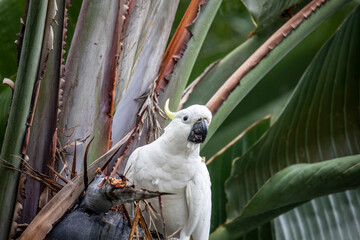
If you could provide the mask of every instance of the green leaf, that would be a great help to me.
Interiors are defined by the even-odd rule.
[[[359,155],[351,156],[360,152],[358,145],[360,129],[357,123],[360,121],[358,104],[360,96],[359,89],[360,69],[355,65],[360,59],[360,32],[356,30],[360,22],[360,7],[347,20],[336,35],[330,39],[318,54],[303,76],[291,99],[278,120],[255,146],[241,158],[234,163],[232,174],[227,183],[226,188],[228,199],[228,222],[220,229],[215,232],[215,236],[219,236],[223,233],[240,234],[247,231],[260,223],[278,215],[314,197],[358,186],[357,176]],[[279,192],[271,197],[263,192],[270,185],[273,191],[276,186]],[[236,232],[234,226],[243,221],[248,222],[248,226],[243,226]],[[325,183],[316,190],[316,183],[325,180],[330,184],[328,189]],[[280,171],[286,167],[297,163],[313,163],[315,164],[295,165]],[[253,204],[261,206],[256,211]],[[282,189],[288,190],[281,196]],[[334,158],[338,158],[330,161],[324,161]],[[287,193],[294,190],[294,194]],[[255,202],[264,197],[260,202]],[[263,204],[264,199],[268,204]],[[292,188],[286,186],[291,184]]]
[[[16,45],[13,43],[19,38],[15,35],[20,31],[21,26],[20,21],[24,14],[25,5],[25,1],[19,0],[0,0],[0,36],[1,34],[0,43],[0,50],[1,54],[0,63],[0,79],[3,79],[5,77],[14,79],[16,74],[17,68],[17,56]]]
[[[337,192],[356,187],[360,185],[360,179],[356,176],[360,171],[360,155],[355,155],[346,157],[329,160],[317,163],[305,163],[292,165],[280,171],[267,180],[258,191],[246,205],[241,213],[241,218],[245,218],[265,213],[274,209],[278,209],[290,205],[305,201],[333,192]]]
[[[191,82],[199,76],[204,70],[208,66],[215,61],[224,57],[237,47],[243,42],[249,38],[249,33],[254,29],[254,25],[251,20],[248,12],[241,1],[237,0],[227,0],[222,2],[218,11],[210,27],[200,51],[190,77]]]
[[[321,47],[337,30],[346,17],[354,10],[354,4],[349,4],[332,16],[307,37],[278,63],[246,96],[236,107],[206,144],[202,146],[201,154],[207,157],[211,157],[228,142],[234,138],[248,126],[265,115],[272,114],[272,123],[276,121],[287,101],[301,77],[303,73]],[[202,98],[196,96],[211,91],[211,85],[215,82],[220,82],[223,78],[221,74],[217,75],[216,81],[207,81],[215,75],[215,71],[210,71],[206,76],[195,88],[188,101],[196,99],[202,102]],[[224,70],[218,69],[216,72],[224,72],[226,75],[226,65],[221,66],[215,66],[213,70],[220,67]],[[205,81],[209,82],[206,86],[201,84]],[[227,65],[231,64],[230,60]],[[246,55],[244,51],[242,55]],[[201,90],[206,88],[206,91]]]
[[[207,141],[211,137],[224,120],[245,97],[264,76],[293,48],[327,18],[346,4],[346,1],[329,1],[322,5],[306,19],[294,30],[285,38],[271,51],[251,70],[243,77],[241,79],[241,83],[235,87],[231,93],[222,104],[217,111],[213,118],[212,126],[209,130]]]
[[[0,87],[0,102],[2,103],[0,107],[0,147],[2,146],[6,128],[8,118],[9,114],[10,107],[12,95],[12,91],[9,86],[8,86],[1,84]]]
[[[247,129],[232,141],[215,155],[207,162],[208,168],[210,174],[212,186],[212,204],[211,231],[215,230],[215,228],[222,224],[226,221],[226,215],[225,206],[227,202],[224,189],[226,179],[230,176],[231,167],[234,160],[238,158],[250,148],[265,132],[269,128],[270,124],[270,120],[269,116],[255,123]]]
[[[357,189],[318,198],[300,206],[280,216],[274,220],[274,224],[276,235],[276,239],[282,240],[291,239],[355,239],[359,238],[360,226],[359,218],[360,212],[359,203],[359,190]]]
[[[170,105],[170,109],[176,109],[180,100],[184,90],[188,81],[201,47],[205,39],[206,35],[215,16],[221,4],[222,0],[207,0],[200,8],[200,12],[194,23],[188,28],[192,34],[192,36],[187,44],[186,49],[182,57],[178,61],[171,76],[169,81],[169,85],[166,89],[164,93],[160,95],[159,99],[160,105],[164,105],[165,101],[169,98],[171,98]]]
[[[208,69],[203,72],[196,81],[198,81],[193,90],[189,94],[188,98],[184,104],[184,108],[194,104],[205,104],[214,94],[221,86],[244,61],[268,38],[270,34],[256,34],[247,40],[228,54],[224,58],[217,61],[208,67]]]
[[[14,43],[19,38],[15,35],[20,31],[21,26],[20,19],[24,14],[25,2],[21,0],[2,0],[0,3],[0,36],[1,34],[0,43],[0,50],[1,54],[0,61],[0,81],[2,82],[4,77],[12,79],[15,82],[17,67],[17,49]],[[0,85],[0,102],[2,103],[0,107],[0,149],[2,145],[5,132],[6,124],[9,113],[10,104],[11,96],[11,90],[6,86]]]
[[[245,97],[236,107],[221,125],[219,128],[206,144],[201,144],[201,154],[207,157],[212,156],[240,133],[248,126],[265,115],[272,114],[272,122],[276,121],[278,113],[280,113],[304,71],[311,61],[316,53],[331,35],[332,36],[349,13],[353,10],[354,6],[349,4],[332,16],[308,36],[278,63]],[[203,73],[199,82],[194,86],[185,103],[184,107],[194,104],[205,104],[224,82],[265,40],[267,36],[263,31],[254,35],[219,61],[208,71]],[[209,35],[214,36],[214,24],[219,24],[218,20],[223,13],[217,15],[204,43],[206,45],[208,38],[213,50],[210,52],[218,52],[219,50],[214,48],[213,42],[209,38]],[[269,26],[266,32],[274,32],[277,28],[276,24],[273,26]],[[210,61],[205,56],[206,51],[202,54],[200,51],[199,58]],[[202,67],[198,60],[193,71]],[[233,35],[228,33],[227,39]],[[236,29],[241,30],[238,26]],[[234,18],[233,14],[230,15]]]
[[[37,76],[41,51],[46,13],[47,5],[47,1],[30,1],[26,23],[27,25],[25,32],[20,61],[15,90],[7,127],[1,152],[1,160],[6,160],[19,169],[20,163],[19,157],[23,157],[21,153],[26,129],[27,118],[29,113],[31,98],[33,94],[34,84],[37,79]],[[4,221],[0,226],[0,230],[1,234],[0,239],[8,239],[8,234],[14,211],[15,201],[18,186],[19,174],[15,171],[0,166],[0,175],[1,179],[0,192],[0,200],[1,204],[0,211],[0,218]]]
[[[357,177],[360,172],[360,155],[344,157],[318,163],[296,164],[282,170],[274,175],[266,182],[246,205],[239,216],[227,221],[225,225],[220,227],[213,235],[213,239],[223,239],[224,231],[232,240],[257,226],[270,220],[280,213],[290,209],[295,206],[301,204],[310,199],[326,194],[360,186],[360,179]]]
[[[298,4],[302,3],[311,2],[308,0],[270,0],[244,0],[242,1],[248,10],[254,20],[258,26],[264,27],[264,25],[268,26],[273,23],[274,20],[281,18],[282,13],[286,10],[289,9],[288,15],[293,14],[294,10],[298,8]]]

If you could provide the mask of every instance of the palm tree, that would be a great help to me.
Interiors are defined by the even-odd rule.
[[[10,86],[15,81],[14,93],[11,101],[11,90],[3,86],[0,90],[1,106],[1,182],[0,189],[1,239],[7,239],[17,226],[12,222],[30,223],[23,235],[23,239],[35,233],[37,238],[43,238],[55,223],[81,194],[84,188],[82,165],[86,154],[89,181],[93,179],[97,167],[101,168],[108,162],[107,174],[112,175],[123,171],[127,156],[137,147],[155,139],[167,122],[159,116],[166,98],[171,98],[171,109],[182,108],[195,103],[207,105],[214,115],[207,141],[202,146],[202,155],[206,156],[212,183],[213,202],[211,239],[268,238],[277,239],[357,239],[360,234],[358,198],[359,146],[359,85],[360,33],[358,29],[360,21],[359,0],[330,1],[324,0],[302,1],[250,1],[192,0],[190,4],[177,1],[112,0],[75,2],[68,15],[65,0],[38,1],[32,0],[26,2],[3,0],[0,4],[0,22],[4,37],[1,52],[0,77]],[[16,52],[8,46],[9,38],[18,24],[14,19],[21,14],[25,8],[24,23],[17,42],[19,51],[19,64],[16,70]],[[45,174],[55,181],[45,187],[36,181],[16,171],[33,167],[32,173],[44,180]],[[189,5],[168,45],[176,12],[182,12],[185,5]],[[232,25],[237,31],[220,32]],[[234,33],[241,40],[231,41]],[[217,56],[221,59],[209,65]]]

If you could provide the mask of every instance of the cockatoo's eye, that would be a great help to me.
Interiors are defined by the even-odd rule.
[[[183,122],[187,122],[189,118],[186,114],[185,116],[182,117],[182,120]]]

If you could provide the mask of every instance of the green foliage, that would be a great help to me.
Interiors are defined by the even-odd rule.
[[[360,48],[356,43],[360,41],[359,32],[355,30],[359,23],[360,9],[358,8],[346,22],[335,36],[327,42],[306,71],[287,105],[279,118],[256,145],[242,157],[233,163],[232,173],[226,185],[226,190],[228,202],[227,215],[228,221],[213,234],[214,238],[228,236],[232,238],[242,234],[303,202],[319,196],[358,186],[357,176],[359,157],[352,154],[358,154],[359,150],[357,145],[360,128],[355,123],[359,122],[358,103],[360,96],[358,87],[358,79],[360,79],[360,72],[355,63],[360,59]],[[313,164],[298,164],[304,162]]]
[[[47,2],[38,3],[33,2],[29,6],[27,21],[28,26],[25,31],[24,42],[20,59],[19,70],[15,87],[17,90],[14,94],[12,105],[1,151],[1,160],[5,160],[11,163],[16,168],[20,168],[20,160],[24,139],[29,112],[31,100],[35,82],[37,77],[41,52],[47,5]],[[0,167],[0,174],[1,179],[0,192],[1,201],[0,216],[1,219],[12,219],[18,186],[19,178],[19,173],[6,168]],[[6,221],[0,225],[0,232],[4,233],[9,232],[11,221]],[[6,234],[2,234],[1,238],[7,238]]]
[[[225,144],[229,142],[248,126],[259,119],[268,114],[273,114],[272,122],[276,121],[278,116],[290,96],[291,93],[297,84],[303,73],[317,52],[330,36],[334,33],[345,18],[354,7],[348,6],[339,11],[321,25],[283,58],[254,88],[237,106],[221,126],[220,128],[203,148],[201,153],[210,158],[217,151]],[[211,77],[216,74],[214,72]]]
[[[0,81],[5,77],[14,79],[17,71],[17,56],[16,45],[13,43],[19,38],[15,35],[20,32],[21,25],[20,24],[20,18],[24,18],[25,1],[19,0],[2,0],[0,3],[0,35],[2,36],[0,39],[0,50],[1,54],[0,63]],[[24,21],[27,19],[23,19]]]
[[[248,13],[241,2],[237,0],[227,0],[223,1],[206,37],[192,71],[188,84],[198,77],[204,70],[207,67],[212,63],[224,57],[236,48],[247,39],[249,34],[254,27],[254,24],[252,23]],[[225,64],[229,67],[234,64],[236,64],[236,62],[229,62]],[[238,65],[240,60],[236,60]]]
[[[0,107],[0,148],[2,145],[3,141],[6,127],[7,123],[7,119],[9,115],[10,105],[11,104],[12,92],[9,86],[1,85],[0,88],[0,102],[2,103]]]
[[[180,60],[176,64],[173,72],[169,78],[170,82],[168,89],[162,97],[161,96],[163,104],[167,98],[171,98],[173,100],[170,104],[171,109],[175,109],[179,102],[188,81],[196,60],[209,29],[218,10],[222,1],[223,0],[218,0],[216,1],[210,1],[200,7],[200,15],[196,19],[192,25],[188,27],[189,30],[193,36],[186,45],[186,50]],[[172,105],[175,103],[177,105]]]
[[[0,51],[1,55],[0,60],[0,81],[2,82],[4,78],[9,78],[15,81],[17,68],[17,52],[16,45],[13,43],[19,38],[15,35],[20,32],[21,25],[20,24],[20,18],[22,18],[24,14],[25,2],[20,0],[2,0],[0,3],[0,36],[1,34],[0,43]],[[11,97],[11,91],[8,86],[0,85],[0,103],[1,101],[0,110],[0,148],[1,148],[5,132],[5,124],[6,124],[9,112]]]
[[[273,49],[245,76],[215,114],[207,140],[202,147],[202,154],[212,161],[208,166],[212,182],[212,239],[330,239],[347,239],[359,232],[358,190],[344,191],[360,186],[359,175],[359,88],[360,70],[357,66],[360,61],[359,7],[333,37],[329,39],[341,22],[360,3],[356,0],[342,10],[347,1],[327,1],[309,16]],[[86,2],[83,15],[79,17],[82,1],[74,1],[69,10],[68,34],[66,51],[71,50],[71,54],[65,56],[67,67],[64,107],[61,130],[85,129],[78,135],[60,133],[63,146],[95,134],[97,145],[89,150],[89,159],[95,159],[107,149],[111,128],[114,144],[137,125],[140,102],[137,98],[146,92],[158,73],[173,15],[169,14],[177,3],[138,0],[142,8],[132,5],[126,24],[121,40],[112,28],[120,22],[112,22],[127,11],[122,4],[120,16],[114,7],[118,2],[106,1],[99,3]],[[261,0],[228,0],[224,1],[208,0],[200,9],[200,15],[189,29],[193,35],[187,43],[184,54],[177,58],[174,69],[167,77],[170,83],[165,92],[159,94],[159,107],[170,96],[175,105],[183,93],[183,88],[200,75],[200,81],[183,105],[205,104],[237,69],[294,14],[311,1]],[[23,1],[1,0],[0,5],[0,53],[0,80],[5,77],[17,79],[17,91],[11,111],[5,139],[4,134],[10,105],[11,91],[7,86],[0,86],[0,147],[4,141],[1,157],[9,161],[20,154],[34,81],[37,75],[43,36],[43,23],[33,24],[29,22],[28,30],[34,35],[24,41],[22,59],[33,56],[21,62],[17,73],[16,64],[15,34],[20,30],[19,18],[23,15],[25,5]],[[48,114],[55,118],[58,89],[61,45],[59,30],[55,61],[50,60],[44,80],[55,78],[52,86],[43,85],[34,122],[33,142],[40,138],[42,165],[46,164],[50,136],[36,137],[45,135],[45,129],[53,129],[56,121],[48,118]],[[9,228],[17,185],[17,174],[1,167],[2,186],[0,193],[6,199],[1,206],[1,219],[9,219],[0,231],[5,231]],[[107,109],[110,97],[108,90],[99,90],[114,79],[115,69],[116,73],[114,120]],[[180,1],[172,33],[180,21],[190,1]],[[214,156],[221,149],[245,129],[245,135]],[[267,119],[246,130],[252,123],[272,113],[271,122]],[[48,92],[55,96],[49,108],[42,107],[49,103]],[[204,69],[219,58],[217,62],[201,75]],[[37,144],[33,144],[32,152],[40,151]],[[82,161],[81,146],[76,160]],[[117,53],[120,40],[123,56]],[[103,6],[108,6],[110,10],[102,13]],[[39,12],[44,18],[44,8]],[[35,19],[30,11],[29,19]],[[143,144],[140,140],[134,146]],[[37,210],[37,202],[32,205]]]
[[[226,221],[226,212],[225,207],[227,200],[224,187],[225,181],[229,178],[232,166],[232,162],[239,158],[239,156],[246,152],[265,132],[269,128],[270,124],[270,119],[266,118],[247,130],[242,133],[237,137],[236,141],[231,143],[231,145],[227,146],[220,152],[218,156],[214,156],[214,158],[210,159],[208,163],[208,167],[211,178],[212,188],[212,216],[211,220],[212,232],[218,226]]]

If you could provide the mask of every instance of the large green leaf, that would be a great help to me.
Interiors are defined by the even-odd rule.
[[[230,176],[231,168],[233,161],[238,158],[250,148],[264,133],[268,129],[270,125],[270,121],[269,117],[268,117],[253,125],[246,130],[237,137],[210,159],[207,164],[209,172],[211,177],[212,199],[212,204],[211,231],[215,230],[218,226],[226,221],[226,215],[225,206],[227,202],[224,188],[226,179]]]
[[[208,0],[200,7],[199,14],[192,25],[188,27],[192,36],[186,45],[186,49],[182,57],[179,59],[174,68],[174,70],[170,77],[169,81],[169,85],[164,93],[159,96],[161,105],[165,104],[166,99],[171,98],[170,107],[172,109],[176,109],[180,100],[189,78],[197,57],[199,53],[208,31],[215,16],[221,4],[222,0]]]
[[[242,235],[256,227],[270,220],[281,213],[303,203],[308,200],[328,193],[341,191],[345,189],[351,189],[360,185],[360,180],[357,176],[360,172],[360,155],[356,155],[334,159],[318,163],[296,164],[282,170],[269,179],[253,197],[243,209],[240,216],[228,221],[213,234],[213,239],[234,239]]]
[[[350,189],[359,186],[360,182],[360,178],[354,177],[360,172],[360,155],[355,155],[346,157],[329,160],[317,163],[305,163],[292,165],[280,171],[267,180],[258,191],[246,205],[241,212],[241,218],[245,218],[258,215],[290,205],[305,201],[328,193],[341,191],[345,189]],[[233,206],[229,205],[229,208]]]
[[[15,88],[14,96],[10,112],[8,124],[6,130],[1,152],[1,160],[5,160],[11,163],[19,169],[20,163],[19,157],[23,157],[22,152],[22,148],[26,129],[27,119],[29,114],[31,98],[33,94],[34,84],[37,79],[38,70],[42,44],[47,6],[47,1],[31,1],[29,5],[24,38]],[[8,239],[8,234],[11,222],[13,216],[18,184],[19,176],[18,172],[2,167],[0,167],[0,175],[1,179],[0,192],[0,218],[2,222],[0,226],[0,239]]]
[[[276,235],[276,239],[330,239],[359,239],[360,235],[360,227],[359,216],[360,215],[359,200],[360,190],[352,190],[341,193],[333,194],[315,199],[280,216],[274,220],[274,226]]]
[[[212,63],[224,57],[237,47],[249,37],[249,33],[254,29],[254,25],[250,19],[248,11],[244,7],[242,2],[238,0],[227,0],[222,2],[218,11],[210,27],[195,63],[194,67],[192,70],[188,84],[198,77],[204,70],[208,66]],[[179,10],[178,13],[182,14]]]
[[[194,104],[205,104],[214,94],[219,88],[246,59],[268,38],[270,34],[256,34],[247,40],[239,46],[232,51],[222,59],[215,62],[196,79],[194,84],[193,89],[188,88],[188,92],[185,94],[188,94],[187,98],[184,104],[184,108]]]
[[[251,90],[226,119],[215,133],[206,144],[202,144],[202,154],[208,157],[212,156],[228,142],[234,138],[248,126],[255,121],[268,114],[276,114],[280,112],[304,71],[311,61],[316,53],[324,43],[336,30],[346,16],[353,10],[353,6],[349,5],[336,13],[323,23],[288,54]],[[185,107],[194,104],[205,104],[224,82],[256,49],[269,36],[263,32],[253,34],[246,42],[242,44],[216,63],[210,70],[201,76],[199,81],[193,88],[184,105]],[[268,27],[266,32],[273,32],[277,29],[276,25]],[[206,60],[206,52],[198,54],[200,59]],[[212,27],[209,32],[213,37],[215,29]],[[218,15],[212,25],[217,24],[215,21],[221,19]],[[240,31],[242,30],[242,25],[235,28]],[[197,63],[196,68],[202,67]],[[214,40],[208,39],[212,44]],[[217,48],[212,51],[219,52]],[[273,122],[277,118],[272,118]],[[297,60],[301,57],[301,61]]]
[[[303,73],[321,47],[334,33],[345,19],[354,9],[354,4],[349,4],[331,17],[320,26],[306,38],[285,57],[251,90],[226,119],[215,133],[204,146],[202,145],[202,154],[208,157],[212,156],[228,142],[234,138],[248,126],[255,121],[268,114],[272,114],[272,122],[276,121],[280,112],[283,108]],[[194,92],[209,92],[194,88]],[[218,75],[217,81],[222,80],[222,75]],[[210,82],[205,89],[209,89],[211,85]],[[212,72],[208,77],[212,77],[215,72]],[[197,98],[191,94],[192,100]]]
[[[235,73],[228,80],[235,79],[240,80],[240,84],[231,89],[229,86],[223,85],[221,91],[216,92],[221,96],[213,96],[212,100],[209,101],[207,105],[212,106],[214,102],[222,102],[218,109],[215,109],[216,113],[214,116],[212,123],[212,127],[209,131],[209,136],[212,136],[217,129],[221,124],[234,109],[266,74],[269,71],[294,47],[321,23],[335,12],[343,7],[348,2],[344,1],[330,1],[319,6],[315,12],[313,12],[296,28],[285,38],[265,56],[259,62],[256,66],[239,79]],[[241,72],[243,68],[245,69],[250,65],[254,63],[251,60],[255,61],[254,57],[261,52],[260,48],[253,54],[251,59],[249,58],[237,71]],[[227,96],[222,95],[222,91],[231,94]],[[280,30],[272,36],[278,36]],[[288,28],[284,24],[283,29]],[[265,42],[263,47],[266,47]]]
[[[360,150],[358,146],[360,129],[358,124],[359,120],[359,89],[360,69],[355,65],[360,59],[360,49],[358,43],[360,39],[360,32],[356,30],[360,20],[359,9],[346,21],[339,32],[324,46],[306,72],[293,95],[279,119],[260,141],[246,154],[234,163],[232,174],[228,181],[226,188],[228,199],[228,222],[222,227],[218,229],[214,236],[220,233],[240,234],[240,231],[247,231],[246,226],[236,232],[233,224],[247,220],[250,229],[263,221],[269,220],[269,213],[273,217],[303,202],[319,195],[343,190],[357,185],[356,176],[351,166],[358,164],[358,156],[343,158],[342,157],[359,153]],[[308,179],[314,187],[314,182],[319,181],[327,176],[330,180],[339,174],[342,182],[333,182],[333,186],[327,189],[323,186],[323,191],[312,187],[303,189],[304,179],[296,181],[292,184],[291,190],[295,190],[297,200],[290,202],[291,194],[284,195],[286,199],[282,202],[277,199],[282,195],[262,195],[267,186],[275,179],[274,186],[284,188],[288,182],[280,180],[283,174],[289,173],[289,171],[309,171],[308,176],[319,176]],[[267,207],[263,204],[254,212],[252,207],[260,196],[270,204],[276,203],[276,206]],[[281,171],[288,165],[300,163],[315,163],[310,165],[296,165]],[[327,162],[317,163],[334,158],[340,158]],[[326,175],[318,171],[327,169]],[[348,167],[352,170],[346,171],[349,175],[343,173]],[[326,164],[334,166],[329,168]]]
[[[206,54],[210,55],[221,51],[222,45],[228,38],[232,38],[235,31],[239,32],[237,38],[239,43],[243,42],[242,44],[226,55],[226,56],[210,65],[196,80],[194,86],[191,86],[187,92],[188,96],[184,99],[184,107],[194,104],[205,104],[214,94],[219,88],[244,61],[263,43],[267,40],[269,36],[273,33],[286,21],[286,17],[281,17],[281,12],[279,9],[262,13],[262,16],[266,15],[270,18],[274,18],[276,15],[276,21],[260,32],[256,31],[250,33],[249,21],[244,18],[242,11],[237,10],[234,14],[234,10],[228,12],[220,8],[226,13],[221,12],[217,15],[216,22],[214,22],[212,27],[209,32],[212,38],[207,37],[203,47],[209,48],[204,53],[199,55],[199,59],[196,61],[203,61],[204,58],[211,58],[207,56],[202,56]],[[234,29],[232,33],[233,35],[225,34],[223,28],[219,25],[219,21],[224,21],[223,18],[232,23]],[[267,1],[267,4],[275,8],[286,8],[292,5],[294,1],[282,1],[278,4],[279,1]],[[225,8],[237,8],[236,4],[232,1],[226,1],[221,5]],[[257,4],[262,5],[263,1],[250,1],[250,4]],[[218,17],[223,14],[231,15],[232,19],[226,16]],[[218,39],[222,37],[221,42],[214,42]],[[241,19],[236,19],[237,15],[241,15]],[[193,72],[199,72],[199,69],[194,69]],[[246,34],[248,39],[244,41]],[[217,36],[221,34],[227,36]],[[299,6],[296,10],[300,10]],[[217,25],[217,29],[213,28]],[[196,63],[196,67],[200,66]],[[294,2],[301,2],[300,0]],[[247,2],[245,1],[245,7]]]

